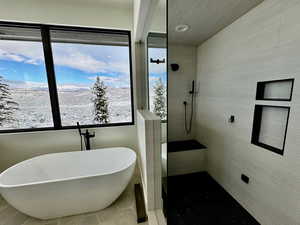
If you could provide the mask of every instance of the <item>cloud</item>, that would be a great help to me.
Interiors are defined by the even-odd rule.
[[[1,56],[0,54],[0,59],[10,60],[18,62],[21,62],[25,60],[24,58],[18,55],[7,53],[5,52],[1,54],[1,53],[0,51]]]
[[[110,77],[106,76],[99,76],[100,80],[103,81],[106,85],[111,86],[118,88],[123,87],[129,87],[129,77],[127,76]],[[87,78],[90,80],[95,81],[97,77],[98,76],[92,76]]]
[[[67,66],[76,69],[86,72],[90,73],[105,72],[107,67],[106,63],[103,62],[95,59],[92,57],[88,55],[81,54],[80,52],[72,52],[69,54],[65,54],[59,55],[55,54],[54,57],[54,61],[55,65]]]
[[[77,90],[82,90],[82,89],[86,90],[90,90],[90,87],[85,85],[75,84],[61,84],[63,85],[59,85],[57,86],[58,90],[58,91],[62,91]]]
[[[5,83],[9,85],[10,88],[19,89],[48,89],[48,84],[46,83],[41,82],[23,81],[19,81],[5,80]]]
[[[23,61],[28,64],[39,65],[40,64],[39,60],[34,59],[31,59]]]
[[[108,46],[94,45],[85,45],[61,43],[52,44],[54,63],[56,65],[64,66],[82,71],[88,73],[120,73],[129,74],[129,69],[128,48],[121,47],[117,48]],[[4,40],[0,40],[0,59],[8,60],[36,65],[44,63],[44,59],[42,43],[36,42],[28,42]]]
[[[161,74],[166,73],[167,67],[166,69],[166,64],[150,64],[149,67],[149,71],[150,73]]]
[[[48,83],[44,82],[40,82],[24,81],[19,81],[5,80],[5,83],[9,85],[10,88],[17,89],[27,89],[40,90],[44,90],[48,89]],[[79,84],[58,84],[57,87],[59,91],[81,90],[90,90],[91,87],[89,85]],[[0,75],[1,77],[1,73]]]
[[[36,64],[41,63],[44,59],[43,57],[42,44],[37,42],[23,42],[17,41],[1,40],[0,43],[0,59],[26,63],[31,64]]]
[[[160,77],[158,77],[150,76],[149,79],[150,82],[154,82],[158,81]]]
[[[122,54],[121,49],[117,49],[114,47],[110,47],[109,53],[105,48],[109,48],[108,46],[91,46],[72,44],[68,44],[55,43],[53,46],[54,63],[57,65],[66,66],[83,71],[89,73],[123,73],[128,75],[130,67],[129,68],[128,58],[119,59],[115,59],[118,54]]]

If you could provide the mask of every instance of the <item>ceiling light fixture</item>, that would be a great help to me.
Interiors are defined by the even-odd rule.
[[[176,31],[179,32],[184,32],[188,30],[189,30],[190,26],[189,28],[189,25],[183,24],[179,25],[178,24],[175,28]]]

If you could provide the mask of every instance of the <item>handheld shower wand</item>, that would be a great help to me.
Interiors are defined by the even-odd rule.
[[[194,85],[195,81],[193,79],[192,84],[192,88],[190,92],[189,90],[189,94],[194,94],[195,90],[194,91],[195,87],[195,83]]]
[[[191,112],[190,117],[189,124],[187,124],[187,102],[185,101],[183,102],[185,109],[185,130],[187,134],[191,134],[190,133],[192,129],[192,123],[194,107],[194,102],[195,86],[195,82],[193,79],[192,84],[192,88],[190,92],[189,90],[189,94],[191,94]]]

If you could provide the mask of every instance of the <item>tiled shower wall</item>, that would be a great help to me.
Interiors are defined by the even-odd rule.
[[[184,107],[183,102],[186,101],[188,102],[188,119],[190,115],[190,109],[191,97],[189,93],[191,87],[192,81],[196,79],[196,47],[187,45],[168,45],[168,64],[176,63],[179,64],[179,71],[172,71],[169,65],[168,70],[168,124],[168,141],[172,141],[185,140],[193,138],[195,133],[195,125],[193,128],[191,134],[186,134],[184,126]]]
[[[300,71],[300,0],[265,0],[264,2],[207,41],[198,48],[197,63],[197,79],[200,86],[199,96],[197,100],[197,138],[202,141],[208,146],[208,172],[229,192],[263,225],[300,225],[300,153],[299,149],[300,143],[300,91],[299,87]],[[251,144],[251,137],[254,107],[257,103],[266,103],[262,101],[255,101],[256,85],[258,81],[280,79],[295,78],[293,98],[291,103],[274,102],[274,104],[291,105],[291,111],[284,155],[280,155]],[[243,172],[250,177],[250,183],[246,184],[241,181],[240,177]],[[236,122],[232,124],[228,123],[229,115],[235,115]]]

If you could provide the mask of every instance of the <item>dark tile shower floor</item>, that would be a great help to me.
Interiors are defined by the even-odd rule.
[[[168,225],[260,225],[239,203],[235,200],[210,176],[206,172],[202,173],[198,173],[186,175],[170,177],[168,179],[168,192],[167,215]]]

